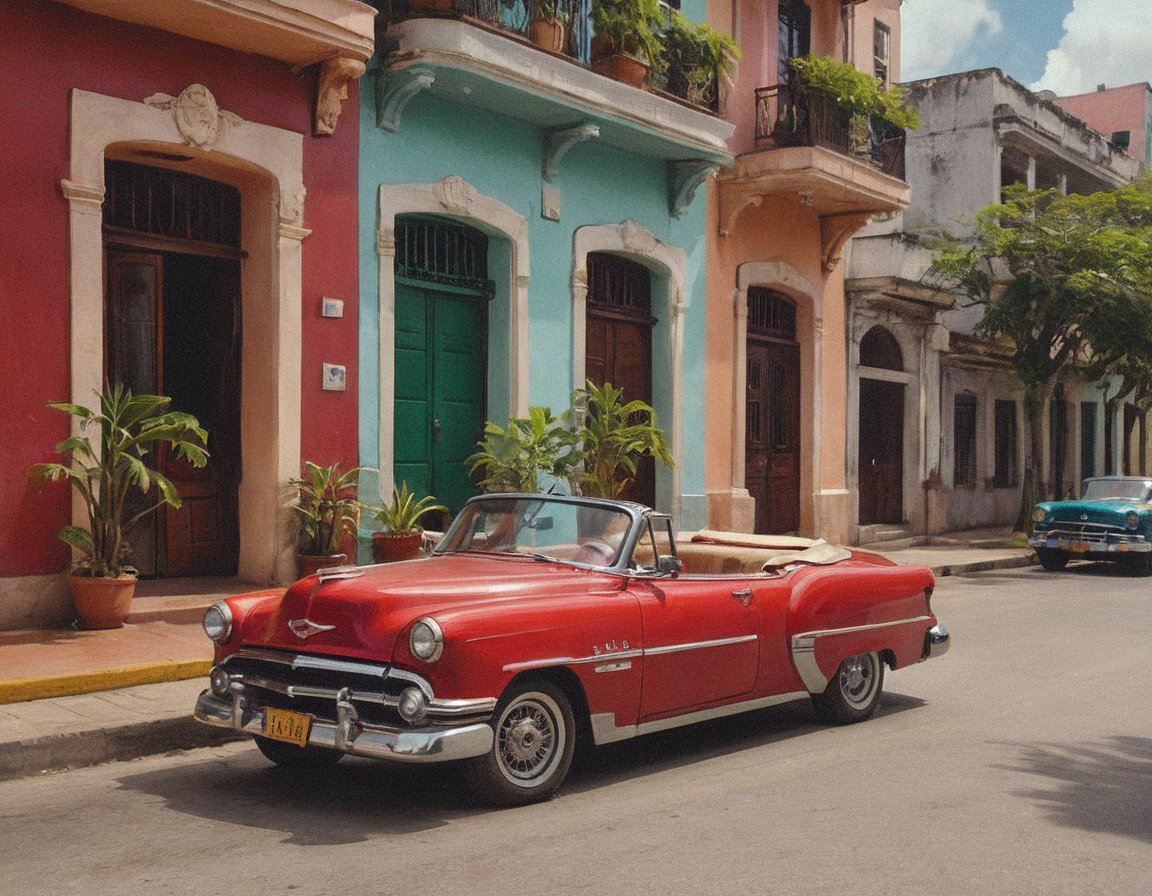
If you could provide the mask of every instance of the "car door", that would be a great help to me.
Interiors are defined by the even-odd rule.
[[[733,700],[753,691],[756,685],[759,656],[760,613],[754,590],[746,579],[679,578],[636,578],[631,589],[639,599],[643,631],[643,679],[641,701],[641,721],[685,712],[721,701]]]

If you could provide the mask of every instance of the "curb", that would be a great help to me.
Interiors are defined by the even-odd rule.
[[[0,781],[137,758],[164,753],[218,745],[244,738],[240,733],[205,725],[187,716],[92,729],[26,740],[7,745],[0,752]]]
[[[26,678],[0,681],[0,705],[119,689],[136,686],[184,680],[207,676],[212,666],[211,660],[143,664],[96,672]]]

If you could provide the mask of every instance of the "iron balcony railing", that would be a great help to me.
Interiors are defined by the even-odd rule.
[[[756,89],[756,138],[758,144],[780,147],[818,146],[865,161],[887,174],[903,180],[905,176],[905,132],[874,118],[870,120],[840,107],[832,96],[821,92],[808,90],[797,84],[778,84]]]
[[[531,19],[532,0],[391,0],[391,9],[385,15],[395,21],[417,18],[450,18],[466,20],[528,41]],[[591,65],[593,29],[590,19],[592,0],[554,0],[557,16],[565,22],[564,46],[560,54],[586,66]],[[693,106],[716,114],[720,105],[716,79],[697,92],[692,90],[683,74],[664,65],[655,65],[649,75],[647,86],[658,92],[690,102]]]

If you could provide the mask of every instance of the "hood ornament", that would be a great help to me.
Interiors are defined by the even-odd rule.
[[[290,620],[288,624],[289,629],[299,638],[304,639],[318,633],[335,629],[335,625],[321,625],[314,623],[307,619],[298,619],[294,620]]]

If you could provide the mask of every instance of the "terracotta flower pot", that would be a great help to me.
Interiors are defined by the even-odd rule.
[[[397,534],[377,532],[372,535],[373,556],[377,563],[387,563],[419,558],[423,534],[418,532],[414,533]]]
[[[84,629],[112,629],[122,627],[129,614],[137,579],[135,575],[128,574],[115,578],[104,578],[69,574],[68,580],[80,627]]]
[[[553,53],[563,53],[565,43],[565,25],[560,19],[536,19],[529,23],[528,31],[530,39],[535,46]]]
[[[592,68],[596,73],[607,76],[633,87],[642,88],[649,72],[649,65],[633,57],[618,52],[593,61]]]
[[[297,555],[297,573],[299,579],[316,573],[319,569],[344,565],[347,559],[347,554],[342,553],[330,555]]]

